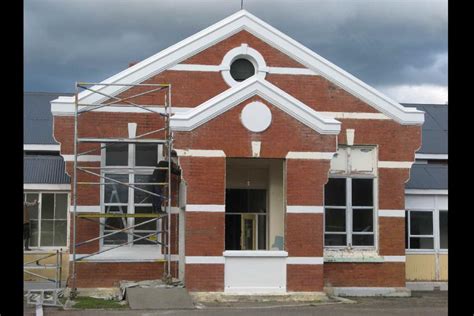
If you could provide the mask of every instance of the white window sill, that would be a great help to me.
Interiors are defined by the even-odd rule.
[[[341,248],[339,249],[324,249],[324,262],[366,262],[370,263],[379,262],[384,262],[384,258],[378,254],[375,249],[370,250],[362,249],[357,249]]]
[[[226,257],[288,257],[288,252],[284,251],[266,250],[245,250],[241,251],[237,250],[223,251],[223,256]]]
[[[159,261],[167,259],[161,252],[160,248],[154,245],[135,245],[130,247],[126,246],[121,247],[110,250],[87,258],[83,261],[96,262],[140,262]],[[76,256],[78,259],[87,255],[81,254],[77,254]],[[172,261],[176,260],[175,255],[172,255]],[[112,247],[104,246],[102,250]],[[72,254],[69,259],[72,260]]]

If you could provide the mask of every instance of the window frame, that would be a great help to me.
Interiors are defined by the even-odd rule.
[[[107,174],[128,175],[128,183],[135,183],[135,176],[146,175],[152,175],[156,165],[152,166],[135,166],[136,160],[136,144],[132,143],[128,144],[128,155],[127,165],[121,166],[112,166],[115,167],[121,167],[116,169],[104,170],[103,167],[112,167],[107,165],[106,166],[107,144],[105,143],[101,143],[101,175],[103,176]],[[152,207],[152,203],[135,203],[134,189],[128,187],[128,203],[105,203],[105,180],[102,176],[100,179],[100,210],[102,214],[104,214],[107,206],[116,206],[121,205],[127,207],[127,214],[135,214],[135,207]],[[128,233],[127,234],[127,242],[131,242],[128,244],[121,247],[134,248],[155,246],[159,254],[162,250],[161,244],[135,244],[132,242],[135,237]],[[104,226],[105,222],[105,218],[100,218],[100,236],[104,236],[105,232],[109,233],[114,231],[108,229]],[[157,148],[157,163],[163,159],[162,150],[164,145],[160,144],[156,144]],[[100,249],[104,249],[113,247],[118,245],[104,243],[104,238],[100,238],[99,243]],[[135,222],[135,218],[131,217],[126,219],[127,227],[133,226]],[[135,232],[136,228],[128,231],[128,232],[132,232],[139,234],[148,232],[139,230]],[[162,242],[162,234],[158,234],[157,239],[158,242]],[[161,226],[163,222],[161,218],[157,224]]]
[[[438,208],[436,201],[435,208],[409,208],[405,210],[405,215],[407,218],[407,225],[405,228],[405,238],[409,238],[411,237],[410,232],[411,225],[410,214],[411,211],[422,212],[431,212],[433,221],[433,248],[426,249],[422,249],[410,248],[410,238],[407,242],[408,248],[405,248],[406,253],[411,254],[421,254],[419,253],[431,254],[435,253],[446,254],[448,253],[448,248],[441,248],[441,242],[439,213],[444,211],[448,213],[448,209]],[[429,235],[415,235],[416,237],[420,236],[423,237]]]
[[[325,248],[332,249],[345,249],[350,248],[358,250],[378,250],[378,215],[377,217],[378,203],[377,193],[378,183],[376,175],[358,175],[336,174],[330,174],[328,179],[345,179],[346,189],[346,206],[336,206],[326,205],[325,200],[323,204],[324,211],[323,222],[324,231],[323,238],[323,244]],[[355,235],[373,235],[374,241],[373,245],[369,246],[366,245],[362,246],[354,245],[352,244],[353,226],[353,212],[354,208],[352,204],[352,179],[371,179],[372,181],[373,207],[365,206],[356,206],[355,209],[372,209],[373,229],[372,234],[356,232]],[[345,233],[341,232],[326,232],[326,208],[335,209],[345,209],[346,222]],[[342,235],[346,234],[346,245],[325,245],[326,234]]]
[[[44,250],[46,251],[57,250],[61,250],[69,247],[70,239],[70,214],[71,194],[68,192],[55,190],[51,191],[27,190],[29,191],[23,191],[24,198],[23,201],[25,203],[27,194],[38,194],[38,216],[36,220],[38,223],[38,240],[37,245],[31,245],[31,236],[30,239],[30,243],[29,248],[36,251],[40,251]],[[66,194],[66,218],[61,220],[66,220],[66,241],[65,245],[59,246],[41,246],[41,238],[42,198],[42,194],[54,194],[54,215],[56,212],[56,194]],[[31,217],[30,220],[30,234],[32,234],[31,227]],[[54,223],[56,219],[53,217],[52,222]]]

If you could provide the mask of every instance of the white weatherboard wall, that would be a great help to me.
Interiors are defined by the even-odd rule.
[[[286,293],[286,261],[288,254],[286,251],[224,251],[225,263],[225,283],[224,292],[238,294],[261,294]]]

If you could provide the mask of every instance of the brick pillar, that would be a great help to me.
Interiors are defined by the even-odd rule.
[[[286,180],[287,204],[285,238],[285,247],[288,252],[287,269],[287,291],[323,291],[323,190],[328,178],[328,173],[330,165],[329,160],[286,159]]]
[[[405,286],[405,263],[403,259],[405,255],[405,220],[404,216],[405,204],[405,197],[404,193],[405,187],[405,183],[409,177],[409,169],[405,168],[379,168],[379,209],[378,213],[379,237],[379,254],[385,257],[385,264],[388,272],[390,266],[396,266],[396,270],[392,268],[392,279],[394,279],[394,286]],[[393,216],[397,213],[401,215]]]
[[[225,157],[187,157],[180,157],[180,162],[183,172],[183,178],[187,183],[187,193],[185,219],[185,254],[186,258],[185,273],[185,283],[188,291],[224,291],[224,264],[223,253],[225,246],[225,169]]]

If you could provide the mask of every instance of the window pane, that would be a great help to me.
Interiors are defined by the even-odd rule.
[[[410,240],[410,249],[433,249],[434,247],[433,238],[427,238],[411,237]]]
[[[49,194],[43,193],[42,196],[41,211],[41,215],[42,219],[54,219],[54,194]]]
[[[41,245],[39,246],[53,246],[53,242],[54,226],[53,227],[54,221],[49,220],[42,220],[41,223]]]
[[[39,206],[38,204],[34,206],[28,206],[27,209],[29,213],[30,220],[39,218],[38,217],[38,210]],[[29,202],[34,202],[35,200],[39,201],[39,194],[35,194],[29,193],[27,194],[26,195],[26,201]]]
[[[346,206],[346,179],[342,178],[330,178],[325,186],[325,205],[330,206]]]
[[[157,156],[158,145],[154,144],[137,144],[136,147],[136,155],[135,160],[136,166],[156,166],[158,162],[158,154]]]
[[[260,189],[226,189],[226,213],[266,213],[266,190]]]
[[[124,185],[114,182],[110,180],[105,180],[106,185],[105,186],[105,192],[104,203],[128,203],[128,187]],[[106,174],[105,176],[112,179],[125,183],[129,183],[129,175],[111,174]]]
[[[374,244],[374,236],[372,235],[352,235],[352,242],[353,246],[373,246]]]
[[[408,249],[408,228],[409,230],[408,221],[408,212],[405,212],[405,249]]]
[[[60,221],[54,221],[54,246],[64,246],[66,245],[67,227],[67,221],[63,220],[58,220]]]
[[[353,209],[353,232],[373,232],[373,210],[371,209]]]
[[[126,228],[127,224],[127,218],[106,218],[104,223],[109,226],[104,226],[104,234],[112,233],[115,230]],[[121,232],[108,237],[104,238],[104,244],[109,245],[119,244],[127,242],[128,238],[127,236],[127,232]],[[107,213],[115,214],[120,213],[127,214],[127,206],[106,206],[105,211]]]
[[[352,206],[373,206],[373,179],[352,179]]]
[[[433,235],[433,214],[434,213],[430,212],[410,211],[410,235]]]
[[[147,230],[156,231],[157,229],[157,222],[156,220],[149,223],[136,227],[135,230],[140,231],[149,231]],[[135,214],[149,214],[153,213],[152,211],[152,207],[145,207],[141,206],[139,207],[135,207]],[[154,218],[137,218],[139,217],[135,218],[135,225],[152,220]]]
[[[446,211],[441,211],[439,212],[440,228],[440,248],[443,249],[448,249],[448,212]]]
[[[266,216],[264,215],[257,215],[258,225],[258,249],[261,250],[266,250]]]
[[[31,220],[30,223],[30,234],[31,232],[30,238],[29,245],[33,247],[38,247],[38,221],[36,220]]]
[[[128,164],[128,144],[115,144],[111,145],[108,145],[106,149],[106,165],[109,166],[127,166]]]
[[[239,82],[244,80],[254,75],[255,73],[255,69],[252,63],[249,61],[245,59],[237,59],[231,64],[230,69],[230,73],[233,79]]]
[[[135,241],[141,237],[147,236],[154,232],[145,232],[143,233],[134,233],[134,237],[133,235],[134,240],[134,244],[139,244],[144,245],[142,244],[149,245],[155,245],[155,240],[156,242],[157,238],[156,234],[153,235],[146,238]]]
[[[325,234],[325,246],[346,246],[346,235],[344,234],[338,235],[340,234]]]
[[[345,232],[346,230],[346,210],[344,209],[332,209],[328,208],[326,209],[325,210],[325,231],[328,232]]]
[[[67,219],[67,194],[56,194],[56,204],[55,215],[55,219]]]
[[[225,215],[225,250],[241,250],[240,244],[241,228],[241,215]]]
[[[152,203],[152,195],[149,194],[145,192],[138,190],[134,190],[134,202],[137,204]],[[151,175],[135,175],[135,183],[154,183],[153,176]],[[138,188],[153,192],[158,192],[154,189],[157,189],[157,186],[151,185],[134,185]]]

